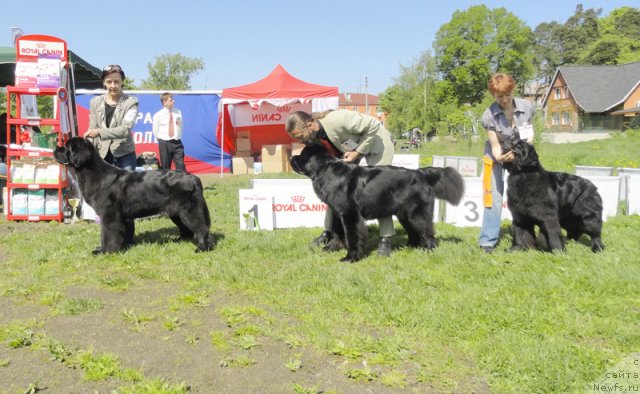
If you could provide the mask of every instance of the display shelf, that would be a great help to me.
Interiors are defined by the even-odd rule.
[[[16,86],[6,86],[7,130],[7,163],[9,176],[7,180],[7,198],[5,202],[8,207],[7,219],[21,221],[63,221],[64,194],[69,185],[66,167],[48,159],[53,158],[53,150],[45,148],[31,148],[25,145],[19,129],[26,126],[51,126],[51,133],[56,133],[55,146],[62,146],[68,140],[68,133],[76,128],[75,119],[69,115],[67,101],[69,91],[73,92],[73,86],[70,82],[69,73],[74,72],[69,68],[66,42],[56,37],[40,35],[29,35],[18,38],[16,45],[17,50],[16,57],[17,64],[22,61],[27,62],[39,61],[39,52],[60,54],[59,74],[53,79],[60,82],[58,87],[35,87],[30,85],[24,86],[25,81],[40,81],[41,75],[20,74],[20,79],[16,68]],[[29,96],[52,96],[54,118],[38,117],[38,112],[31,109],[33,105]],[[13,171],[25,171],[28,165],[32,165],[34,173],[29,175],[35,176],[38,181],[46,179],[50,182],[55,179],[56,183],[26,183],[21,181],[28,178],[22,176],[14,178],[19,182],[12,182]],[[46,166],[58,165],[57,174],[50,169],[46,177],[41,178],[36,176],[41,165]],[[38,212],[58,212],[54,214],[42,214]],[[51,83],[51,79],[45,79],[45,83]]]
[[[6,216],[8,220],[21,221],[62,221],[62,214],[48,215],[43,214],[41,215],[35,215],[21,214],[15,215],[10,213]]]

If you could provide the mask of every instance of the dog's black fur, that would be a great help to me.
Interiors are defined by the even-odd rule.
[[[535,226],[539,226],[540,232],[537,245],[544,250],[565,250],[561,229],[566,229],[568,239],[577,240],[584,233],[591,237],[591,250],[596,253],[605,249],[601,237],[603,202],[595,186],[591,181],[575,175],[566,173],[546,171],[540,163],[535,148],[517,136],[505,141],[502,145],[503,154],[512,150],[515,158],[513,162],[507,162],[502,165],[509,172],[507,193],[508,205],[512,215],[513,250],[536,247]]]
[[[211,221],[208,208],[203,196],[203,188],[199,177],[180,171],[161,170],[147,171],[129,171],[112,166],[103,160],[90,142],[80,137],[70,138],[66,145],[55,149],[54,156],[57,162],[70,166],[74,169],[80,190],[87,203],[92,206],[100,217],[101,227],[101,245],[93,253],[105,253],[116,252],[133,243],[133,219],[161,213],[166,214],[179,228],[181,238],[191,238],[195,235],[198,251],[208,251],[214,247],[214,236],[209,232]]]
[[[309,177],[312,181],[314,189],[319,198],[329,206],[338,220],[334,220],[334,242],[329,244],[326,249],[336,250],[345,244],[347,248],[347,254],[341,261],[355,262],[365,256],[364,246],[367,233],[364,219],[374,219],[396,215],[408,235],[408,246],[431,249],[436,247],[435,233],[433,223],[434,198],[440,198],[457,205],[464,194],[464,181],[456,169],[427,167],[415,170],[392,166],[360,166],[356,164],[346,163],[328,154],[322,146],[310,144],[306,146],[299,155],[289,158],[294,171]]]

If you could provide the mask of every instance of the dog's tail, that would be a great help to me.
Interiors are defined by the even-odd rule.
[[[458,205],[464,193],[464,180],[458,171],[451,167],[437,168],[439,167],[426,167],[418,169],[426,176],[429,185],[434,189],[436,197],[444,200],[454,205]]]

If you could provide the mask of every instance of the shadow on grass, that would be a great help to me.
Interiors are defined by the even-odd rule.
[[[163,244],[177,242],[191,242],[194,246],[196,245],[195,238],[180,238],[179,230],[174,226],[170,226],[164,228],[136,233],[134,237],[134,243],[132,246],[139,244]],[[218,232],[212,232],[214,239],[214,249],[219,242],[225,238],[225,234]]]

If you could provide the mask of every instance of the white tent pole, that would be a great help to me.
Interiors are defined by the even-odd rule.
[[[222,107],[222,113],[223,111],[222,118],[222,126],[221,147],[221,161],[220,172],[220,176],[223,177],[224,171],[224,149],[225,121],[225,104],[223,104]]]

